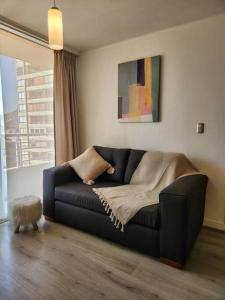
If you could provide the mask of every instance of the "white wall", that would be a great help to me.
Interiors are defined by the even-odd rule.
[[[133,148],[183,152],[193,161],[200,170],[208,175],[210,180],[208,186],[205,219],[206,224],[216,228],[225,229],[225,90],[225,14],[207,19],[125,41],[84,53],[80,56],[78,65],[81,135],[83,149],[94,144],[118,147],[129,147]],[[159,54],[162,55],[161,123],[118,123],[117,115],[118,63]],[[206,123],[205,133],[201,135],[196,134],[196,125],[198,121]]]

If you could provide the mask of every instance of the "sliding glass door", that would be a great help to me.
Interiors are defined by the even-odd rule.
[[[0,73],[0,224],[7,216],[7,174],[5,150],[5,135],[4,120],[3,101],[2,88],[1,71]]]
[[[33,55],[31,60],[30,52],[26,59],[30,60],[24,60],[25,56],[17,58],[15,50],[15,57],[0,54],[0,71],[1,75],[0,94],[1,138],[1,152],[0,187],[1,191],[0,200],[0,219],[7,217],[7,202],[19,197],[32,194],[42,197],[42,175],[43,169],[54,165],[54,136],[53,113],[53,65],[48,62],[45,64],[38,55]],[[26,44],[25,53],[30,46]],[[37,54],[39,49],[35,48]],[[29,50],[32,51],[32,46]]]

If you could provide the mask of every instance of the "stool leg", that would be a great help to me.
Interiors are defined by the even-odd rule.
[[[19,223],[15,226],[14,231],[14,233],[19,233],[20,225],[20,223]]]
[[[33,230],[36,231],[38,230],[38,226],[36,222],[31,224],[33,225]]]

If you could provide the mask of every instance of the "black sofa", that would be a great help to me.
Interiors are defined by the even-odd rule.
[[[185,263],[200,230],[203,222],[207,177],[203,175],[192,175],[180,178],[162,191],[159,196],[159,204],[152,205],[142,208],[130,221],[125,227],[124,233],[115,228],[106,214],[103,206],[98,197],[92,190],[93,187],[99,187],[116,186],[129,183],[133,173],[137,167],[145,151],[141,150],[124,149],[120,149],[95,146],[96,151],[107,161],[115,167],[115,173],[111,175],[105,173],[98,178],[94,186],[84,185],[78,176],[70,166],[59,166],[44,170],[43,177],[43,213],[47,219],[65,224],[88,232],[132,248],[142,252],[156,257],[160,257],[161,261],[176,267],[181,268]]]

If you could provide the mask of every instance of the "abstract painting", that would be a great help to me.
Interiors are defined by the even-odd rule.
[[[118,118],[120,122],[159,122],[159,107],[160,85],[160,76],[161,56],[155,56],[128,62],[119,64],[118,69]]]

